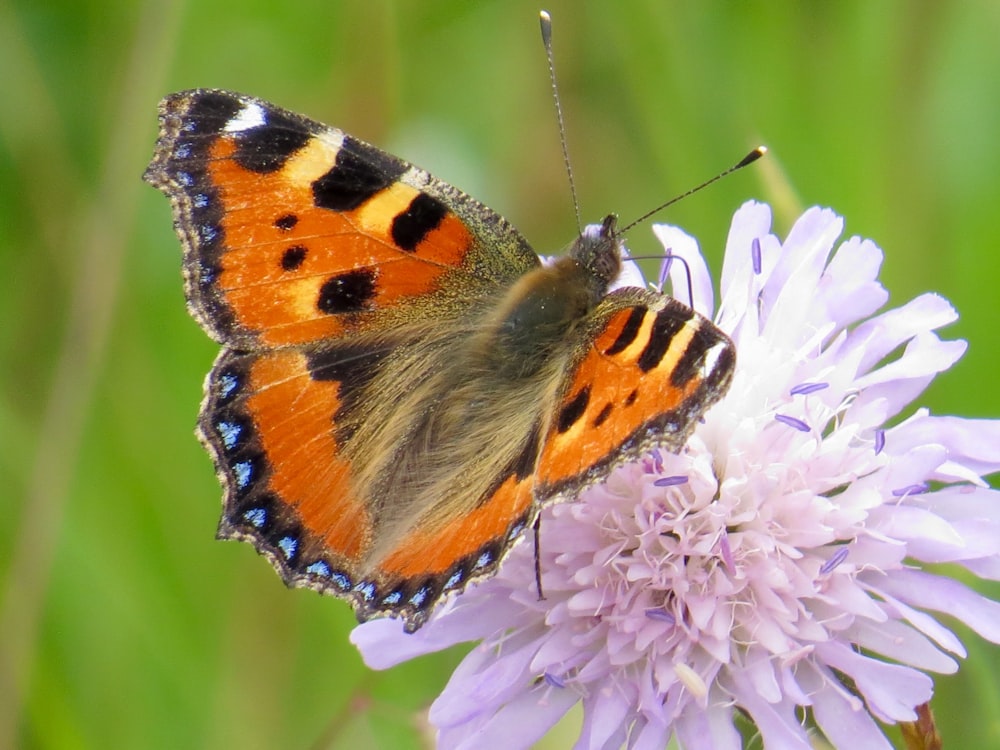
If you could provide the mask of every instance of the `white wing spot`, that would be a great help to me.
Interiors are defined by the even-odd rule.
[[[239,113],[226,123],[224,130],[227,132],[238,132],[247,130],[265,125],[266,121],[266,113],[263,107],[256,103],[246,103]]]
[[[705,353],[702,375],[707,378],[714,372],[720,357],[727,345],[722,342],[718,342]]]

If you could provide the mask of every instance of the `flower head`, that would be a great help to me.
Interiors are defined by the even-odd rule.
[[[984,578],[1000,578],[1000,498],[981,477],[1000,469],[1000,422],[901,413],[935,377],[963,355],[965,342],[940,340],[935,331],[957,319],[951,305],[933,293],[880,313],[889,296],[877,280],[883,254],[872,242],[853,237],[834,248],[844,222],[829,210],[811,209],[798,220],[783,243],[770,232],[770,209],[750,202],[735,215],[727,244],[718,310],[713,313],[712,279],[693,239],[673,227],[653,228],[670,254],[687,260],[694,306],[733,338],[739,358],[732,386],[677,455],[659,450],[623,466],[572,502],[547,507],[541,515],[542,602],[534,589],[534,545],[516,546],[495,577],[450,600],[417,634],[404,635],[398,622],[377,620],[357,627],[352,637],[370,665],[380,668],[463,641],[479,641],[429,711],[443,748],[528,747],[578,701],[585,712],[579,747],[661,748],[674,735],[685,750],[741,747],[733,719],[738,708],[751,718],[767,748],[811,748],[800,710],[808,707],[815,724],[835,747],[890,747],[877,722],[911,721],[933,692],[928,672],[953,672],[964,647],[932,614],[947,611],[993,642],[1000,642],[1000,606],[925,565],[951,561]],[[666,270],[677,289],[687,289],[686,271],[677,263]]]

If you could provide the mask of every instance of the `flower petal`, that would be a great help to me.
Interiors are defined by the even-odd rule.
[[[623,693],[622,689],[609,686],[586,698],[584,702],[584,720],[577,748],[591,750],[601,750],[605,748],[620,747],[625,738],[624,730],[625,718],[628,714],[632,705],[632,700]]]
[[[785,750],[812,750],[812,745],[789,704],[781,703],[776,705],[769,703],[753,690],[752,686],[746,683],[741,674],[731,674],[734,679],[732,692],[738,703],[750,715],[761,735],[766,748],[781,748]]]
[[[838,247],[826,268],[818,284],[816,304],[818,320],[834,322],[836,330],[873,314],[888,301],[888,293],[877,279],[883,258],[882,251],[871,241],[852,237]]]
[[[662,224],[654,224],[652,229],[668,255],[664,265],[668,271],[672,295],[706,317],[711,318],[714,311],[714,301],[713,282],[706,263],[695,239],[678,228]],[[691,291],[691,298],[687,299],[689,287]],[[683,262],[677,262],[678,257]]]
[[[813,700],[812,711],[817,724],[834,747],[858,750],[891,750],[893,747],[876,723],[865,709],[863,704],[844,690],[837,687],[831,674],[820,677],[810,670],[805,672],[802,677],[809,690]]]
[[[781,252],[780,242],[771,233],[772,214],[770,206],[749,200],[741,206],[733,217],[727,241],[720,281],[722,300],[719,315],[742,315],[744,311],[751,308],[750,302],[760,289],[754,282],[754,276],[760,276],[756,283],[761,283],[770,275]],[[754,240],[760,245],[761,270],[757,273],[754,268],[753,251]]]
[[[829,642],[816,645],[816,652],[826,664],[848,675],[853,681],[875,715],[887,721],[912,721],[916,719],[915,706],[929,701],[933,691],[932,680],[922,673],[907,666],[888,663],[862,655],[841,642]]]
[[[507,702],[485,721],[470,731],[470,727],[462,726],[452,729],[444,729],[439,732],[437,747],[458,750],[489,750],[493,748],[505,750],[517,750],[530,748],[578,702],[579,696],[569,689],[537,689],[520,693]]]
[[[947,613],[961,620],[983,637],[995,643],[1000,643],[1000,603],[986,598],[956,580],[918,570],[897,570],[880,583],[880,589],[918,607]]]
[[[932,442],[948,447],[949,457],[976,474],[982,476],[1000,471],[1000,420],[972,419],[944,416],[931,416],[924,412],[917,417],[907,420],[896,428],[893,436],[900,452],[905,452],[914,446]]]
[[[923,670],[929,670],[947,674],[954,673],[957,669],[957,663],[937,648],[929,639],[907,624],[899,621],[886,618],[877,623],[859,618],[842,633],[853,642],[863,648]]]
[[[742,738],[734,726],[731,711],[725,704],[728,697],[720,694],[711,699],[704,710],[686,712],[677,718],[675,725],[678,742],[682,750],[739,750],[742,746]]]

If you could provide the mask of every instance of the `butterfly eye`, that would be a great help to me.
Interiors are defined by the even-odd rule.
[[[616,231],[616,218],[613,214],[606,217],[600,226],[592,225],[586,227],[569,251],[569,255],[584,269],[594,284],[598,299],[605,294],[610,283],[619,275],[621,268],[622,245]]]

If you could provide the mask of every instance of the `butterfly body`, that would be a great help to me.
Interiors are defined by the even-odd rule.
[[[544,266],[517,231],[496,213],[428,174],[346,134],[252,98],[213,89],[174,94],[161,104],[161,139],[145,178],[169,195],[182,242],[188,303],[196,319],[224,346],[208,379],[198,427],[226,490],[220,536],[247,540],[270,559],[289,585],[307,586],[348,599],[360,617],[401,616],[410,630],[420,627],[440,598],[492,573],[545,503],[571,496],[628,458],[656,444],[679,451],[699,416],[727,388],[735,360],[731,342],[709,322],[672,298],[640,288],[608,289],[621,267],[621,243],[611,218],[583,233],[567,254]]]

